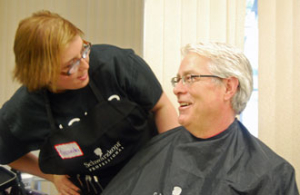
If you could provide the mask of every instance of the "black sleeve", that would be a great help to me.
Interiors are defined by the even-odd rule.
[[[264,174],[254,180],[253,179],[253,183],[248,183],[248,191],[247,189],[248,194],[262,195],[269,194],[291,195],[299,195],[296,182],[295,179],[295,172],[293,168],[290,164],[286,162],[282,162],[274,167],[270,164],[270,169]]]
[[[270,177],[273,182],[272,188],[273,192],[268,194],[275,194],[294,195],[299,194],[295,178],[295,171],[293,167],[288,163],[286,162],[276,167],[274,171],[272,173]]]
[[[132,52],[128,52],[128,65],[123,67],[122,71],[122,75],[123,79],[128,81],[128,85],[126,88],[127,93],[129,97],[147,110],[149,110],[153,108],[161,96],[162,92],[162,88],[158,80],[148,64],[140,57],[135,54],[131,51]]]
[[[9,130],[9,125],[5,122],[1,114],[0,117],[0,164],[8,164],[24,155],[30,151],[26,145],[21,143],[19,139],[12,134],[10,128]]]
[[[93,45],[90,55],[90,74],[96,84],[101,90],[103,95],[111,95],[108,93],[117,93],[122,92],[124,96],[126,96],[132,101],[138,104],[146,110],[152,109],[156,104],[162,94],[162,88],[158,80],[148,64],[131,49],[124,49],[109,45]]]
[[[39,149],[39,147],[47,137],[49,130],[49,124],[47,121],[45,110],[43,103],[43,99],[37,93],[33,93],[29,94],[26,88],[20,87],[11,98],[11,99],[4,103],[0,111],[0,163],[5,164],[9,163],[21,157],[31,151]]]

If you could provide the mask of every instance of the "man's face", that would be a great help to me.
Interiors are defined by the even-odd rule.
[[[214,119],[219,117],[219,113],[221,108],[222,110],[225,105],[224,98],[225,88],[223,84],[218,83],[214,80],[212,80],[216,78],[204,77],[199,78],[194,78],[193,82],[183,84],[182,80],[174,87],[173,92],[177,97],[179,105],[179,123],[187,128],[188,130],[193,129],[202,124],[202,121],[214,121]],[[212,75],[208,68],[209,59],[208,59],[197,54],[191,52],[185,56],[181,63],[177,76],[181,77],[189,75]]]

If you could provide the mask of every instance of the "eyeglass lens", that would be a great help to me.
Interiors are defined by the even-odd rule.
[[[71,67],[68,72],[68,75],[70,75],[76,72],[80,64],[81,60],[81,59],[85,59],[87,56],[89,52],[91,47],[91,43],[84,41],[83,48],[84,46],[84,49],[81,55],[81,58],[75,61],[71,66]]]

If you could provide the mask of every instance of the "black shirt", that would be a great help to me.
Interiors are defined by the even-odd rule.
[[[162,93],[162,88],[149,66],[138,56],[130,49],[123,49],[108,45],[93,45],[90,54],[90,64],[89,75],[105,99],[114,98],[125,98],[135,102],[139,105],[146,111],[152,109],[159,99]],[[11,162],[31,151],[39,149],[50,133],[50,125],[45,106],[45,101],[42,91],[28,92],[27,88],[22,85],[15,93],[10,100],[6,102],[0,110],[0,164],[6,164]],[[69,125],[76,125],[76,122],[72,123],[71,120],[84,116],[98,102],[88,85],[82,89],[65,91],[65,93],[55,94],[48,93],[52,111],[56,122],[56,125],[62,129]]]

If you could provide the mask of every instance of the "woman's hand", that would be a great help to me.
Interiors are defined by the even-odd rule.
[[[59,195],[80,195],[79,191],[81,190],[69,180],[69,176],[65,175],[53,175],[53,179],[52,181],[54,184],[59,193]]]

